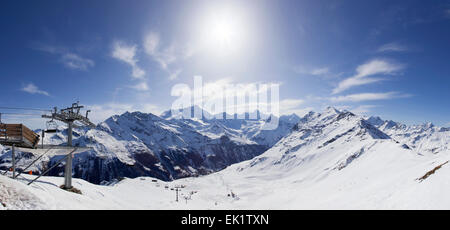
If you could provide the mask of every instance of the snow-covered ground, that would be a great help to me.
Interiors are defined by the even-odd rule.
[[[280,116],[278,129],[272,130],[261,130],[268,121],[263,119],[248,120],[244,119],[229,120],[217,119],[174,119],[169,115],[172,111],[168,111],[161,117],[150,113],[132,112],[126,112],[121,115],[115,115],[98,124],[96,128],[79,127],[73,130],[73,145],[78,146],[88,146],[92,148],[83,154],[78,154],[74,160],[75,176],[79,177],[94,183],[99,183],[120,177],[130,177],[147,176],[156,177],[163,180],[170,180],[190,176],[203,175],[220,170],[231,164],[250,159],[262,153],[290,132],[300,118],[296,115]],[[55,145],[64,145],[67,140],[67,128],[63,125],[58,125],[55,133],[44,133],[43,144],[48,146]],[[47,154],[32,171],[41,172],[53,159],[52,154]],[[0,169],[6,168],[5,164],[10,164],[9,155],[0,156]],[[30,149],[28,159],[31,161],[40,154]],[[58,170],[50,175],[60,175]],[[35,132],[41,133],[42,129]]]
[[[311,180],[305,179],[299,175],[265,174],[261,175],[247,174],[238,171],[241,164],[233,166],[223,171],[199,178],[189,178],[173,181],[168,183],[160,181],[153,182],[153,178],[145,177],[130,179],[125,179],[111,186],[95,185],[79,179],[74,179],[73,185],[82,191],[81,195],[65,191],[58,187],[64,182],[62,177],[42,177],[34,184],[27,186],[24,179],[13,180],[5,176],[0,176],[0,209],[187,209],[448,209],[450,205],[450,199],[448,195],[450,184],[448,177],[450,173],[450,167],[445,165],[420,183],[418,179],[440,164],[444,163],[446,159],[411,159],[404,162],[401,158],[406,156],[390,158],[391,162],[379,167],[374,167],[372,160],[379,160],[385,156],[373,156],[373,159],[369,159],[361,166],[348,171],[343,171],[325,178],[318,178]],[[179,196],[179,202],[175,202],[176,192],[172,189],[176,186],[182,186]],[[33,176],[23,175],[30,180]],[[400,160],[403,167],[397,167]],[[230,196],[231,192],[235,194],[234,198]]]
[[[0,209],[449,209],[450,173],[450,151],[442,147],[438,153],[423,152],[421,148],[408,147],[380,130],[365,119],[348,112],[343,112],[330,108],[322,113],[310,113],[303,118],[295,129],[266,152],[250,160],[232,165],[221,171],[204,176],[187,178],[165,182],[148,177],[128,178],[108,186],[96,185],[74,178],[73,185],[83,193],[81,195],[65,191],[58,187],[64,182],[62,177],[43,177],[29,187],[25,185],[26,179],[13,180],[5,176],[0,176]],[[175,202],[175,187],[182,187],[179,196],[179,202]],[[35,176],[24,175],[28,180]]]

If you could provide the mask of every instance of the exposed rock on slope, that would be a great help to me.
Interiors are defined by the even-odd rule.
[[[291,131],[296,122],[297,116],[293,115],[280,118],[280,125],[277,130],[262,131],[261,126],[266,122],[262,120],[232,120],[165,119],[155,115],[137,112],[127,112],[121,115],[115,115],[101,123],[94,129],[73,129],[74,146],[91,146],[93,150],[75,154],[73,172],[75,177],[82,178],[94,183],[101,183],[124,177],[152,176],[164,180],[170,180],[183,177],[203,175],[220,170],[232,164],[250,159],[264,152],[285,135]],[[65,144],[67,136],[67,129],[60,125],[58,133],[45,135],[44,144]],[[59,160],[62,156],[54,156],[48,155],[31,169],[36,173],[41,172]],[[30,151],[18,167],[23,169],[27,164],[43,152]],[[0,168],[7,169],[11,163],[10,154],[3,154],[0,158]],[[48,175],[62,175],[65,166],[61,165],[52,170]]]

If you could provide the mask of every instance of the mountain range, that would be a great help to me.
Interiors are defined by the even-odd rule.
[[[94,183],[105,183],[112,180],[127,177],[150,176],[164,180],[171,180],[179,178],[203,175],[220,170],[232,164],[250,159],[264,152],[284,136],[289,133],[300,119],[297,115],[280,116],[278,129],[272,130],[263,130],[262,128],[267,121],[262,119],[235,119],[231,120],[219,119],[176,119],[170,116],[170,110],[159,116],[150,113],[132,112],[126,112],[120,115],[115,115],[100,123],[94,129],[82,128],[73,129],[73,146],[90,146],[92,150],[80,152],[74,156],[74,177],[82,178]],[[65,145],[67,138],[67,128],[61,125],[56,133],[45,133],[44,138],[44,145]],[[39,173],[54,164],[61,156],[53,156],[49,154],[41,159],[32,170]],[[18,165],[20,169],[39,155],[30,152],[23,152],[24,158]],[[10,154],[3,154],[0,158],[0,168],[6,169],[10,163]],[[64,168],[62,164],[48,173],[51,175],[62,175]],[[41,133],[39,129],[35,132]]]
[[[187,177],[195,177],[208,174],[222,170],[231,165],[250,160],[250,164],[242,168],[252,168],[279,167],[280,172],[293,169],[305,170],[309,167],[321,168],[321,172],[314,172],[315,176],[324,175],[333,170],[341,170],[351,165],[353,161],[371,152],[384,152],[388,149],[397,152],[410,152],[417,155],[434,155],[449,151],[450,129],[427,124],[410,126],[392,121],[385,121],[378,117],[362,117],[347,111],[341,111],[330,106],[321,112],[310,112],[301,118],[295,114],[280,116],[278,129],[266,130],[261,129],[268,120],[260,119],[177,119],[168,111],[159,116],[150,113],[126,112],[120,115],[115,115],[100,123],[93,129],[81,128],[73,129],[74,146],[88,146],[92,148],[75,155],[73,176],[98,184],[107,184],[125,177],[151,176],[166,181]],[[44,136],[44,144],[64,145],[67,138],[67,129],[61,125],[58,132]],[[61,155],[49,154],[40,160],[32,170],[36,173],[40,173],[60,159]],[[19,170],[39,155],[30,151],[23,150],[19,155],[24,158],[18,164]],[[8,169],[11,155],[6,152],[0,156],[0,169]],[[65,167],[62,165],[51,170],[49,175],[62,176]]]

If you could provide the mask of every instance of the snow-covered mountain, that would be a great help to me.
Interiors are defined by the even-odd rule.
[[[367,121],[387,134],[392,138],[405,146],[413,149],[422,154],[436,154],[441,152],[450,151],[450,128],[440,127],[435,126],[431,123],[427,123],[419,125],[407,125],[397,122],[390,120],[383,120],[379,117],[374,116],[367,118]]]
[[[448,179],[450,151],[444,150],[436,154],[422,154],[418,151],[403,144],[376,127],[364,118],[347,111],[340,111],[330,107],[321,113],[311,112],[303,117],[293,131],[264,153],[251,160],[232,165],[222,171],[192,181],[182,180],[177,183],[185,183],[208,194],[202,197],[202,201],[220,196],[220,190],[235,194],[237,199],[230,200],[222,199],[223,208],[246,209],[336,209],[415,209],[450,208],[450,200],[444,191],[450,189]],[[208,188],[206,184],[221,184],[214,189]]]
[[[320,176],[335,171],[342,170],[360,157],[370,152],[375,152],[380,151],[384,148],[390,148],[400,152],[406,150],[403,146],[397,143],[386,134],[369,123],[363,118],[356,115],[350,112],[342,112],[330,107],[322,113],[316,113],[312,112],[308,114],[299,122],[294,131],[282,139],[270,149],[263,154],[251,160],[248,164],[241,168],[241,170],[260,170],[270,172],[275,170],[266,170],[270,168],[276,168],[278,172],[294,170],[298,171],[309,170],[311,167],[318,170],[313,172]],[[302,173],[304,178],[307,175]]]
[[[339,111],[331,107],[320,113],[311,112],[301,119],[295,130],[282,139],[269,150],[251,160],[235,164],[204,179],[211,183],[223,184],[223,188],[236,194],[239,200],[227,203],[227,207],[237,208],[292,209],[320,209],[324,208],[355,209],[415,209],[446,208],[450,207],[450,200],[444,191],[450,189],[448,178],[450,153],[447,142],[443,141],[439,152],[435,154],[422,154],[419,148],[411,148],[371,124],[374,119],[366,119],[346,111]],[[422,136],[422,143],[437,143],[426,138],[434,139],[446,134],[444,130],[425,125],[420,128],[404,128],[411,132],[413,130],[426,132],[430,136]],[[192,184],[202,187],[202,181],[196,181]],[[413,140],[417,136],[412,135]]]
[[[375,118],[365,118],[346,111],[341,111],[330,107],[321,113],[311,112],[299,119],[293,129],[265,152],[251,159],[233,164],[222,170],[205,176],[184,178],[169,182],[155,181],[144,177],[123,180],[106,187],[93,185],[81,180],[74,180],[75,186],[83,191],[83,195],[76,199],[65,199],[70,196],[75,196],[57,188],[54,184],[61,183],[61,178],[51,177],[42,178],[46,183],[26,187],[6,178],[0,177],[0,196],[3,190],[9,190],[5,194],[18,194],[13,196],[7,196],[5,208],[134,208],[169,209],[378,209],[448,209],[450,202],[447,192],[450,188],[448,177],[450,152],[444,142],[439,151],[432,154],[424,154],[421,147],[412,147],[392,137],[392,123]],[[204,140],[218,140],[213,138],[214,133],[227,132],[227,136],[241,137],[244,141],[238,143],[256,142],[255,136],[258,131],[250,132],[252,126],[244,122],[228,124],[224,121],[215,122],[199,120],[185,120],[171,121],[147,114],[129,113],[112,117],[95,129],[89,130],[80,137],[91,137],[96,144],[94,134],[105,143],[106,135],[116,138],[123,137],[123,144],[132,142],[136,147],[140,142],[144,147],[148,141],[156,139],[164,143],[179,144],[185,148],[190,148],[182,141],[160,138],[148,135],[136,128],[137,120],[153,128],[156,123],[165,130],[180,131],[186,126],[195,127],[196,132],[204,134],[189,134],[189,140],[195,145],[200,145],[195,138],[207,138]],[[431,136],[423,136],[422,143],[428,138],[437,138],[448,132],[430,125],[408,127],[403,126],[401,130],[410,132],[423,130]],[[173,192],[169,189],[181,184],[183,188],[180,196],[186,198],[186,202],[175,202]],[[124,154],[121,162],[136,160],[134,156]],[[18,198],[28,199],[31,204],[24,205]],[[173,125],[169,128],[157,122]],[[152,135],[160,136],[162,130]],[[183,134],[177,133],[177,137],[183,138]],[[144,196],[150,192],[153,196]],[[114,149],[109,145],[104,147]],[[129,121],[132,125],[125,125]]]
[[[274,130],[260,130],[266,121],[259,119],[252,120],[240,119],[231,120],[215,119],[175,119],[169,116],[170,112],[166,112],[161,117],[151,114],[136,112],[127,112],[121,115],[115,115],[97,125],[96,129],[77,128],[73,130],[73,142],[75,146],[88,146],[94,149],[76,154],[74,160],[74,177],[82,178],[94,183],[98,183],[124,177],[150,176],[165,180],[170,180],[183,177],[203,175],[220,170],[232,164],[250,159],[262,153],[291,131],[300,118],[295,115],[280,117],[280,126]],[[58,145],[66,143],[67,135],[66,127],[59,125],[57,133],[46,133],[44,137],[44,145]],[[37,173],[59,160],[61,156],[53,156],[45,156],[32,169]],[[18,166],[23,167],[43,152],[33,154],[29,151]],[[5,154],[0,157],[0,168],[7,169],[10,163],[10,154]],[[61,175],[64,169],[62,165],[50,171],[50,175]]]

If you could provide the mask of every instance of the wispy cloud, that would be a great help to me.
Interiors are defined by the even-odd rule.
[[[335,102],[359,102],[364,101],[383,100],[397,98],[409,97],[413,95],[405,94],[401,94],[397,92],[386,92],[384,93],[367,93],[353,94],[342,96],[332,97],[331,96],[330,101]]]
[[[131,76],[136,79],[143,79],[145,74],[145,71],[140,68],[137,64],[138,60],[136,57],[137,47],[136,45],[128,45],[121,41],[117,41],[113,43],[113,46],[112,57],[124,62],[132,67],[132,74]]]
[[[70,51],[67,49],[68,48],[55,46],[39,44],[33,47],[34,49],[51,54],[58,55],[60,61],[65,67],[76,70],[81,70],[85,71],[89,69],[90,68],[95,66],[95,62],[91,59],[83,57],[80,55]]]
[[[177,58],[175,54],[175,45],[173,44],[165,49],[161,50],[160,38],[159,34],[158,34],[154,32],[150,32],[144,39],[144,44],[145,52],[149,55],[156,61],[160,64],[161,68],[165,69],[165,70],[169,67],[167,66],[177,60]]]
[[[82,70],[86,70],[89,68],[94,66],[94,61],[90,59],[84,58],[76,54],[72,53],[67,53],[62,55],[61,60],[67,68]]]
[[[366,114],[370,112],[372,108],[374,108],[378,106],[376,105],[361,105],[356,107],[350,110],[353,111],[351,112],[358,114]]]
[[[313,69],[310,73],[313,75],[324,75],[329,73],[329,69],[326,67],[321,68]]]
[[[328,67],[311,68],[307,68],[303,66],[295,66],[293,69],[295,73],[300,74],[312,75],[317,76],[323,76],[329,74],[330,72]]]
[[[356,71],[356,75],[348,78],[340,82],[337,87],[333,90],[332,94],[340,93],[353,87],[372,83],[380,81],[385,79],[379,78],[374,78],[369,76],[380,74],[384,75],[393,74],[404,68],[404,66],[400,64],[393,63],[386,60],[379,59],[375,59],[361,65],[357,67]]]
[[[377,49],[377,52],[403,52],[408,50],[409,49],[405,46],[398,43],[392,42],[393,43],[388,43],[381,46]]]
[[[146,53],[155,61],[159,64],[161,68],[169,73],[169,79],[172,80],[176,79],[179,74],[183,70],[179,69],[175,70],[171,70],[170,66],[181,60],[191,57],[195,52],[192,46],[182,46],[180,47],[177,43],[173,42],[167,47],[163,47],[163,45],[159,33],[154,32],[150,32],[144,37],[143,44]]]
[[[180,69],[176,70],[177,71],[171,73],[169,77],[170,81],[171,80],[177,79],[179,75],[182,71],[183,70]]]
[[[43,90],[40,90],[37,86],[32,83],[30,83],[28,84],[22,88],[21,89],[22,91],[32,94],[39,94],[47,96],[49,96],[51,95],[47,92]]]
[[[302,116],[309,112],[313,110],[313,108],[311,107],[304,107],[303,105],[305,101],[302,99],[285,99],[280,101],[280,114],[288,114],[286,115],[293,114],[293,113],[299,115],[297,116]]]
[[[132,88],[139,91],[147,91],[149,88],[146,82],[141,82],[137,84],[130,87]]]
[[[144,38],[144,44],[145,52],[150,56],[157,62],[160,64],[161,68],[167,70],[169,65],[177,60],[177,51],[175,43],[169,46],[170,47],[162,48],[161,45],[159,33],[151,32]]]
[[[285,99],[280,101],[280,107],[288,109],[293,109],[297,108],[302,104],[304,103],[304,100],[300,99]]]
[[[345,110],[350,111],[356,114],[362,115],[366,114],[370,112],[372,108],[379,107],[376,105],[360,105],[356,106],[344,105],[339,105],[334,107],[340,110]]]

